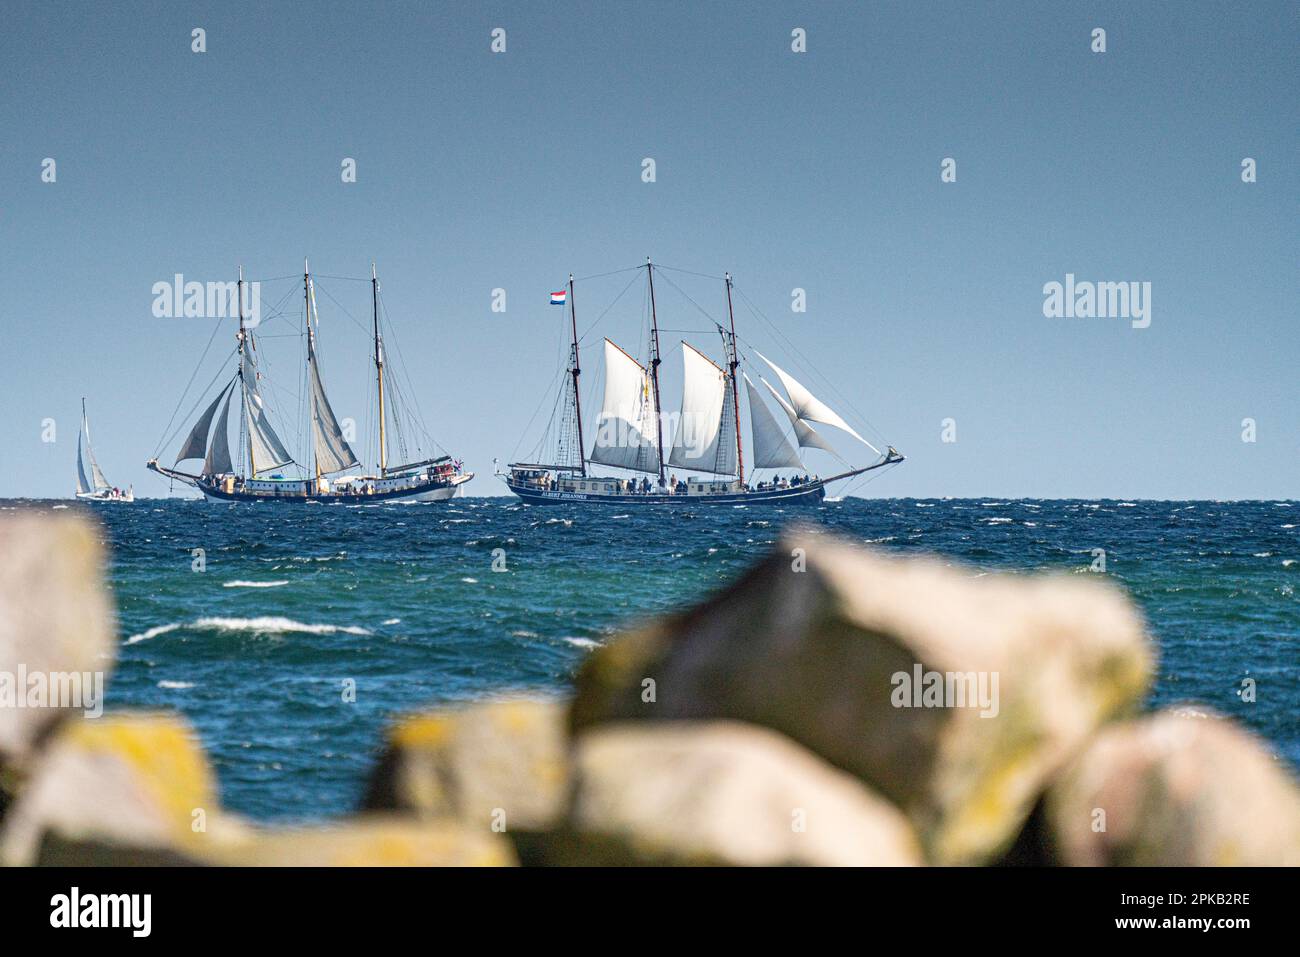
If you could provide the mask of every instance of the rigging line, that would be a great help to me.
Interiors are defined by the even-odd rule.
[[[874,434],[878,440],[885,442],[885,436],[854,404],[849,398],[838,390],[831,381],[817,371],[816,367],[781,331],[749,298],[746,294],[733,284],[733,288],[755,315],[768,324],[790,351],[794,353],[814,376],[843,402]],[[738,339],[753,347],[745,338],[737,335]]]
[[[281,276],[268,278],[250,279],[245,280],[246,283],[256,282],[260,283],[265,282],[267,283],[301,278],[301,274]]]
[[[331,280],[352,281],[370,283],[372,278],[368,277],[358,277],[336,276],[321,274],[312,274],[313,278],[323,278]]]
[[[659,263],[654,263],[655,270],[668,270],[708,279],[719,281],[724,281],[726,276],[718,276],[696,272],[689,270],[663,265]]]
[[[580,345],[587,336],[604,318],[634,283],[638,277],[634,274],[633,276],[618,295],[583,333],[579,338]],[[634,267],[639,270],[644,267]],[[622,272],[627,270],[619,270]]]
[[[410,414],[410,409],[414,408],[414,413],[411,417],[414,424],[428,442],[442,454],[451,454],[437,440],[429,430],[419,402],[418,394],[396,337],[396,327],[392,322],[381,291],[378,298],[383,317],[383,327],[391,340],[392,348],[385,351],[386,355],[396,356],[397,366],[405,382],[399,390],[399,402]],[[412,397],[408,405],[406,396],[408,388]],[[394,376],[394,385],[398,381]]]
[[[582,282],[602,278],[609,276],[642,269],[644,265],[636,265],[638,266],[629,267],[594,275],[574,278],[574,282]]]
[[[694,306],[699,311],[715,326],[719,325],[718,320],[713,317],[669,277],[665,276],[664,280],[675,289]]]
[[[859,480],[852,483],[844,492],[840,497],[845,499],[856,489],[860,487],[864,487],[879,478],[885,473],[886,469],[877,469],[858,477]]]
[[[317,282],[312,284],[321,290],[351,321],[368,334],[370,331],[367,326],[351,314],[341,302],[334,297],[326,287],[319,287]],[[313,279],[318,278],[313,275]]]
[[[166,426],[163,431],[163,438],[159,443],[154,453],[154,459],[160,454],[162,449],[167,443],[167,433],[175,420],[177,414],[212,345],[220,328],[220,323],[216,323],[212,333],[199,359],[192,372],[190,379],[180,397]],[[221,369],[225,368],[224,362]],[[212,387],[210,382],[208,388]]]
[[[529,432],[545,404],[548,396],[552,394],[553,388],[549,387],[542,392],[542,397],[525,427],[510,456],[517,459],[520,448],[523,444]],[[560,381],[560,374],[566,371],[561,369],[558,373],[553,373],[551,382],[554,384]],[[556,402],[558,405],[558,391]],[[551,419],[555,417],[553,411]]]

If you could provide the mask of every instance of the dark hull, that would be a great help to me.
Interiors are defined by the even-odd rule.
[[[459,487],[472,479],[474,473],[460,472],[425,480],[416,484],[390,489],[379,490],[369,494],[357,492],[294,492],[290,494],[273,494],[241,488],[226,490],[221,482],[208,480],[203,477],[163,467],[154,460],[149,460],[147,467],[171,479],[183,482],[199,490],[207,499],[231,502],[260,502],[364,504],[377,502],[407,500],[424,501],[443,501],[451,499],[457,494]]]
[[[783,505],[819,505],[825,497],[824,483],[818,481],[792,488],[759,490],[711,495],[624,494],[607,495],[576,492],[544,491],[507,481],[509,489],[527,504],[541,505],[584,504],[615,505],[660,505],[669,506],[778,504]]]

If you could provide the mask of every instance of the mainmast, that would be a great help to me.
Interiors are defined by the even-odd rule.
[[[661,363],[653,281],[653,271],[650,259],[647,256],[647,271],[652,315],[651,366],[655,411],[660,486],[665,483],[665,471],[663,449],[662,422],[658,370]]]
[[[386,472],[386,444],[384,390],[383,359],[379,324],[377,295],[378,291],[377,276],[375,264],[372,260],[372,294],[373,310],[374,354],[377,373],[378,393],[379,451],[379,470],[381,478]]]
[[[239,329],[237,335],[238,367],[241,384],[241,440],[245,434],[249,415],[247,406],[248,400],[248,384],[244,379],[244,353],[247,335],[245,330],[243,286],[242,263],[239,267],[239,273],[237,293],[239,314]],[[247,439],[250,478],[256,477],[256,470],[252,437]]]
[[[737,451],[738,477],[742,487],[744,483],[744,473],[743,450],[741,438],[740,415],[737,375],[739,362],[736,346],[736,337],[731,293],[732,281],[729,273],[725,273],[725,278],[730,325],[729,342],[729,360]]]
[[[576,304],[574,294],[574,278],[572,273],[569,273],[569,301],[571,313],[572,341],[571,369],[575,414],[578,438],[578,453],[581,477],[586,477],[585,443],[583,439],[579,381],[580,372],[578,336],[576,326]]]
[[[308,260],[304,258],[304,293],[308,339],[308,365],[313,364],[315,360],[314,335],[312,327],[312,318],[310,284]],[[318,489],[321,476],[319,457],[316,453],[313,441],[313,463],[316,481]],[[313,429],[316,417],[315,398],[313,393],[309,412]]]

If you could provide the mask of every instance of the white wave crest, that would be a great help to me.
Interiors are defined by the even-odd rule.
[[[199,618],[189,623],[173,623],[152,627],[141,633],[133,635],[126,639],[125,644],[130,645],[145,641],[182,628],[264,634],[302,633],[307,634],[329,634],[340,633],[356,635],[371,635],[369,630],[355,626],[336,625],[323,623],[305,623],[281,616],[258,616],[245,618],[212,616]]]

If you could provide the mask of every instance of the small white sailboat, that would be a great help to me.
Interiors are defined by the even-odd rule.
[[[90,441],[88,421],[84,396],[82,402],[82,420],[78,438],[77,463],[77,484],[76,499],[86,501],[113,503],[129,503],[134,501],[133,486],[124,491],[108,483],[94,455]],[[84,464],[88,458],[91,468],[91,480],[87,478]]]

